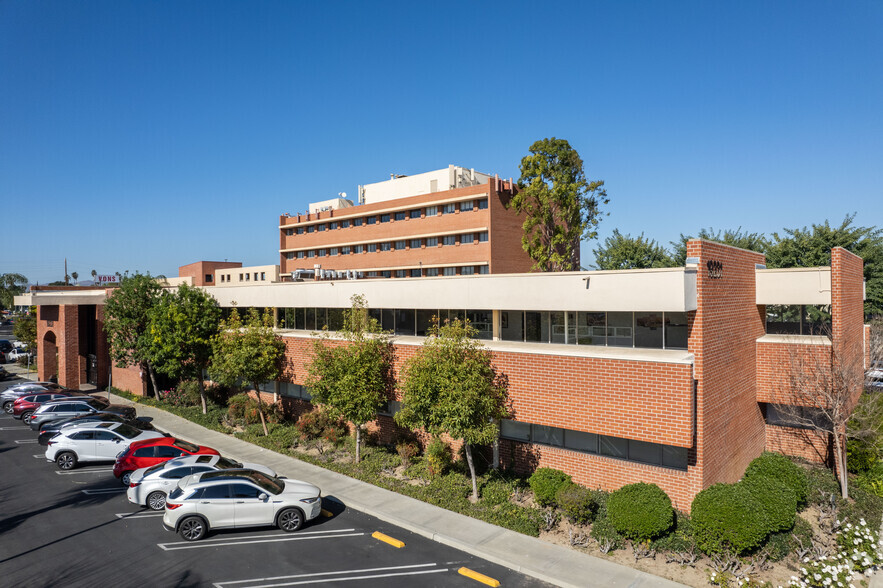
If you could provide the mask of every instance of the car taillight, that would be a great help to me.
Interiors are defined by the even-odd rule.
[[[167,502],[166,501],[165,508],[169,510],[173,510],[178,508],[183,505],[181,504],[175,504]]]
[[[133,488],[137,487],[141,484],[138,482],[130,482],[129,488]]]
[[[55,442],[50,440],[50,441],[47,442],[47,445],[50,446],[54,444],[55,444]]]

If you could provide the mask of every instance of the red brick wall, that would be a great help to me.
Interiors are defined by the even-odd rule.
[[[863,259],[840,247],[835,247],[831,252],[832,282],[832,322],[834,357],[836,376],[854,390],[852,401],[857,402],[862,390],[864,379],[864,308]]]
[[[59,309],[59,328],[56,329],[58,354],[58,383],[63,386],[79,390],[81,371],[81,365],[79,353],[79,307],[75,305],[61,305]]]
[[[37,345],[38,367],[38,380],[47,381],[58,373],[58,352],[59,332],[61,325],[58,321],[60,316],[60,308],[55,305],[37,307]]]
[[[112,380],[111,385],[116,388],[134,394],[143,396],[146,395],[148,389],[147,384],[147,375],[141,376],[141,369],[137,366],[131,366],[124,368],[119,368],[114,366],[112,369]]]
[[[766,430],[766,449],[804,459],[811,462],[830,466],[833,462],[833,445],[830,441],[830,436],[816,431],[772,425],[767,425]]]
[[[806,406],[815,406],[816,402],[807,398],[800,390],[805,388],[807,378],[811,373],[829,375],[832,356],[830,345],[801,343],[799,337],[787,343],[757,341],[757,402]]]
[[[523,273],[531,271],[533,262],[524,250],[522,245],[523,225],[526,215],[505,208],[513,194],[511,186],[501,181],[500,191],[496,189],[496,181],[491,179],[491,197],[489,201],[489,206],[491,222],[490,233],[490,256],[491,262],[490,273]],[[580,255],[577,249],[577,257]]]
[[[193,277],[193,286],[215,285],[212,281],[207,283],[205,279],[206,275],[211,275],[213,280],[215,271],[219,269],[234,268],[238,268],[242,267],[242,262],[225,262],[199,261],[179,267],[178,272],[179,277]]]
[[[764,255],[704,240],[692,240],[687,243],[687,256],[699,258],[697,273],[697,308],[689,337],[689,350],[695,355],[695,376],[697,380],[697,466],[701,473],[693,479],[692,494],[715,483],[738,481],[749,462],[763,451],[765,444],[765,425],[757,402],[755,342],[766,330],[755,297],[755,264],[764,262]],[[721,262],[722,274],[720,278],[711,278],[707,265],[709,261]]]

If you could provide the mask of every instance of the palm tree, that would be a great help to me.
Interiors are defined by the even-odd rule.
[[[24,275],[15,273],[0,274],[0,308],[12,308],[14,301],[14,296],[23,293],[28,283],[28,279]]]
[[[75,271],[71,273],[71,276],[75,282],[75,283],[79,283],[77,282],[78,278],[78,272]]]

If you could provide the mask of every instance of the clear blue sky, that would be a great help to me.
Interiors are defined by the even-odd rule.
[[[858,213],[857,224],[883,226],[883,3],[878,1],[834,2],[446,2],[78,1],[0,0],[0,273],[17,271],[40,283],[63,278],[63,260],[81,275],[130,270],[177,276],[177,266],[199,260],[239,260],[247,265],[278,263],[278,215],[398,173],[411,174],[455,164],[517,178],[519,161],[534,140],[553,136],[569,140],[585,161],[587,178],[605,180],[611,200],[600,229],[602,239],[615,228],[667,242],[704,227],[770,232]],[[583,245],[583,264],[592,263],[594,242]]]

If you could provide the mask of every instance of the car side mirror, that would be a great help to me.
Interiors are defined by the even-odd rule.
[[[114,438],[114,442],[116,443],[120,443],[118,442],[122,441],[118,438]]]
[[[267,501],[269,497],[268,494],[264,493],[260,493],[258,497],[260,501]]]

